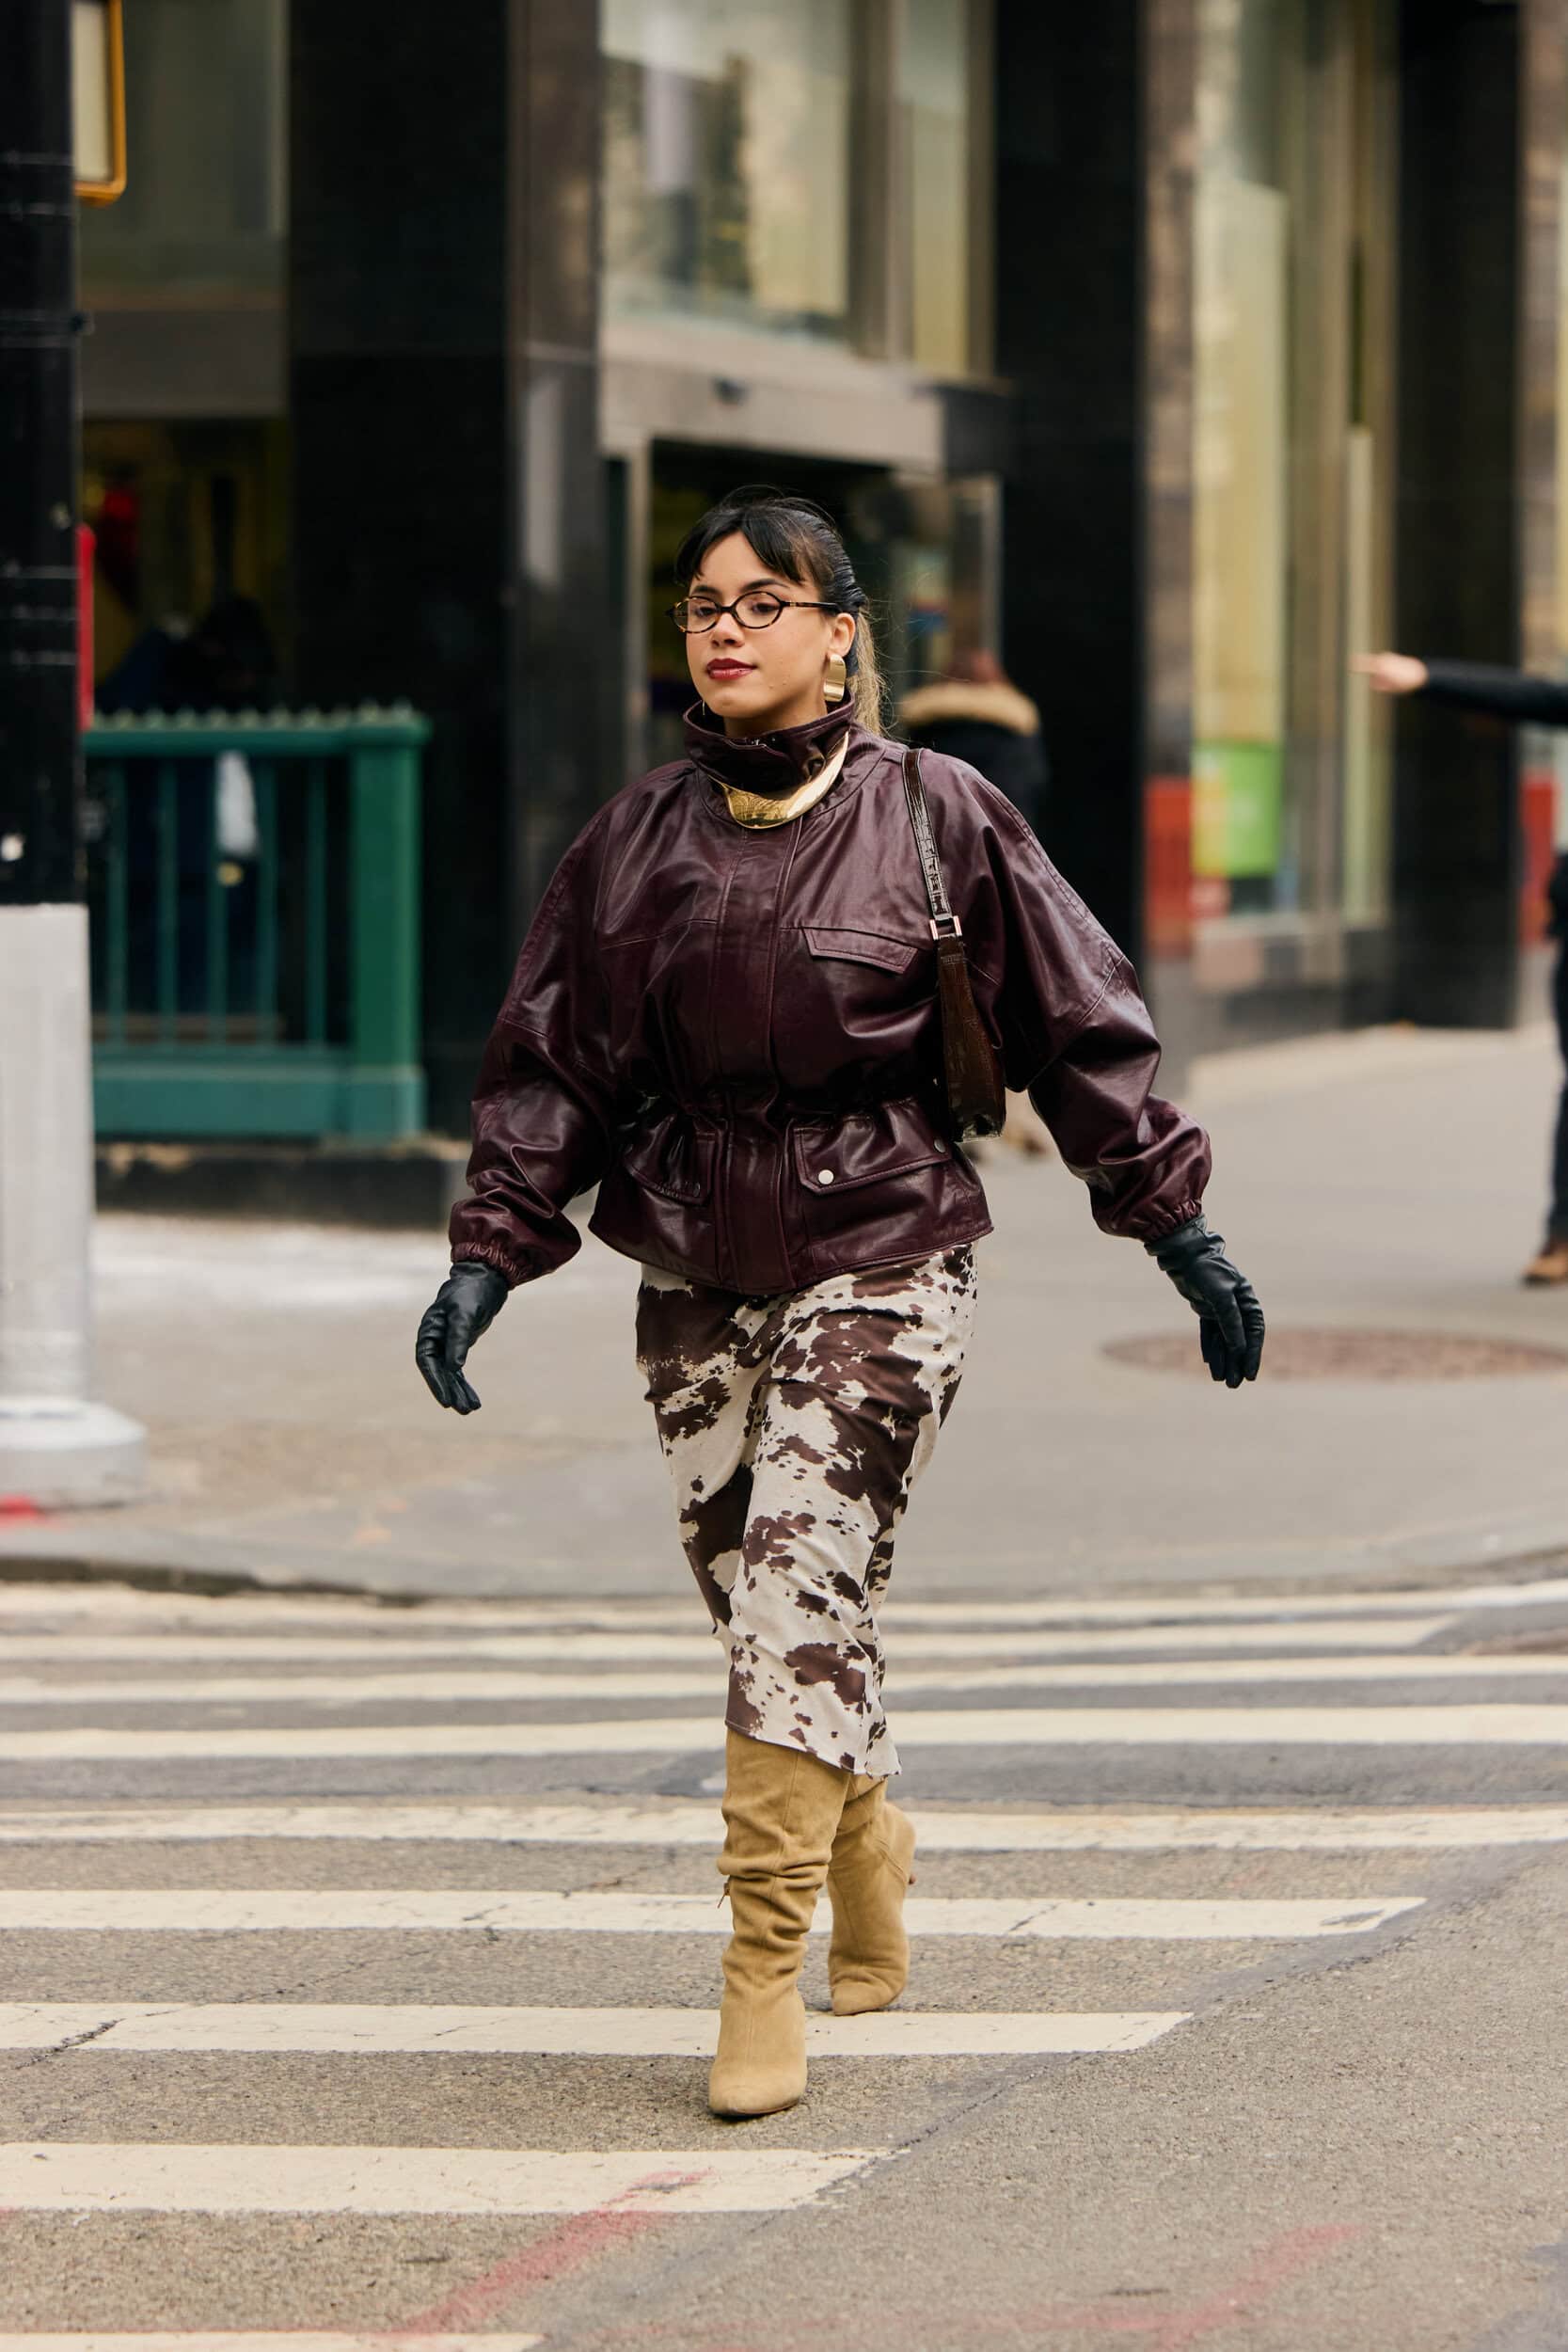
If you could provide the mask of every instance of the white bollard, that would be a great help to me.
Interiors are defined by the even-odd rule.
[[[88,935],[87,909],[73,904],[0,907],[0,1500],[16,1499],[47,1509],[133,1501],[146,1486],[146,1437],[141,1425],[93,1399],[90,1248],[93,1204]]]

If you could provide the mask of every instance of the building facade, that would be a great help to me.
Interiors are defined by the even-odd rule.
[[[150,627],[242,595],[261,608],[291,699],[320,704],[408,695],[434,719],[426,793],[425,1050],[436,1124],[459,1128],[478,1049],[529,910],[570,834],[622,779],[677,742],[686,671],[664,611],[674,545],[706,501],[744,479],[794,484],[834,508],[874,601],[895,694],[987,648],[1040,707],[1054,777],[1044,832],[1063,868],[1138,957],[1175,1054],[1369,1018],[1509,1021],[1526,1002],[1554,803],[1549,748],[1372,701],[1347,671],[1351,652],[1384,644],[1558,668],[1568,650],[1561,517],[1567,0],[1110,0],[1091,10],[988,0],[460,0],[439,12],[358,0],[141,0],[128,13],[131,190],[83,228],[86,514],[98,530],[98,670],[114,675]]]

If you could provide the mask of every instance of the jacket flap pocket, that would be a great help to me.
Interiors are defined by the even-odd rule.
[[[796,1170],[800,1182],[815,1193],[827,1194],[879,1182],[951,1158],[950,1147],[935,1131],[928,1112],[912,1097],[835,1120],[796,1125],[792,1134]]]
[[[677,1202],[696,1202],[707,1199],[711,1186],[714,1136],[682,1110],[672,1109],[635,1128],[624,1145],[620,1162],[625,1172],[643,1189]]]
[[[844,927],[802,926],[802,934],[813,957],[844,960],[876,965],[894,973],[907,968],[918,950],[916,943],[878,932]]]

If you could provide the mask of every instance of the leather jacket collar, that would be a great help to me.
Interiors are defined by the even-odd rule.
[[[688,756],[711,783],[770,796],[788,793],[816,777],[847,734],[853,723],[852,711],[845,705],[803,723],[759,738],[731,739],[701,702],[685,714],[685,740]]]

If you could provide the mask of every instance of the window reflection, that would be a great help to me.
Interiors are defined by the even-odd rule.
[[[83,285],[99,295],[116,287],[175,283],[212,289],[281,287],[286,199],[284,95],[285,0],[136,0],[124,10],[129,178],[125,193],[114,206],[85,210],[80,223]]]
[[[907,0],[902,64],[907,195],[905,206],[911,296],[911,355],[918,365],[939,373],[960,374],[971,365],[972,93],[971,89],[972,10],[967,0]]]
[[[1289,278],[1291,217],[1285,160],[1287,96],[1301,29],[1297,0],[1200,0],[1198,104],[1200,165],[1196,220],[1195,873],[1222,886],[1218,906],[1259,912],[1282,904],[1287,723],[1286,631],[1289,564]]]
[[[1386,903],[1390,837],[1386,707],[1345,682],[1344,645],[1383,643],[1389,621],[1392,533],[1394,119],[1385,78],[1396,23],[1390,0],[1327,8],[1318,0],[1199,0],[1198,168],[1196,229],[1195,801],[1192,855],[1202,914],[1376,922]]]
[[[844,338],[848,326],[850,0],[752,0],[738,9],[728,0],[605,0],[605,300],[610,316],[634,317],[673,313],[818,338]]]

